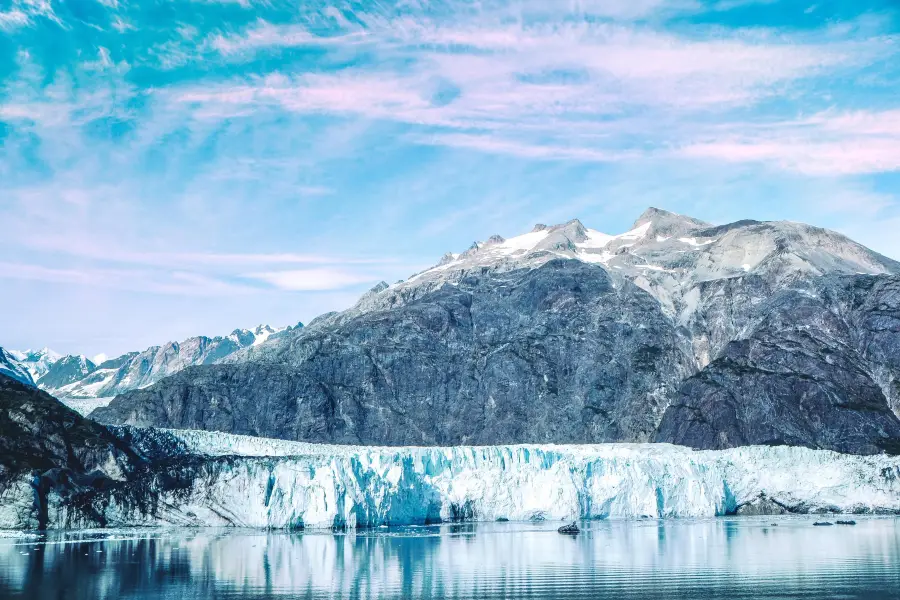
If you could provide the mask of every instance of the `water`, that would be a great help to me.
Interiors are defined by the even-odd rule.
[[[352,534],[310,533],[299,534],[237,530],[135,530],[76,532],[31,539],[0,539],[0,598],[178,599],[375,598],[512,598],[559,599],[814,598],[900,598],[900,519],[857,519],[857,526],[814,527],[812,517],[685,521],[593,522],[577,537],[560,536],[550,524],[497,523],[387,529]]]

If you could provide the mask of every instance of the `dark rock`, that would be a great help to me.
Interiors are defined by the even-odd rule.
[[[64,497],[74,497],[86,490],[102,490],[124,480],[144,466],[144,460],[131,448],[102,426],[77,414],[46,393],[0,374],[0,497],[18,481],[28,478],[34,488],[34,503],[31,508],[32,514],[21,519],[35,528],[43,528],[47,521],[45,497],[50,491]]]
[[[576,535],[580,533],[580,529],[577,525],[577,523],[573,521],[571,524],[565,525],[557,529],[558,533],[563,534],[572,535]]]
[[[305,441],[399,445],[432,444],[436,445],[649,440],[666,406],[666,397],[692,369],[689,350],[651,296],[628,281],[615,284],[604,269],[577,261],[553,260],[536,269],[467,277],[455,286],[447,285],[396,308],[366,312],[345,322],[302,330],[282,343],[277,354],[264,360],[189,368],[158,385],[118,396],[110,405],[91,415],[103,423],[214,430]]]
[[[839,525],[845,525],[849,526],[856,525],[856,521],[850,520],[839,520],[835,522]]]
[[[764,495],[762,495],[749,502],[738,507],[736,514],[742,516],[771,515],[779,515],[788,514],[790,511],[784,506]]]
[[[740,340],[729,342],[719,356],[700,372],[686,380],[662,420],[655,439],[710,450],[751,444],[798,445],[854,453],[871,454],[893,449],[900,440],[900,421],[895,413],[898,391],[882,382],[900,380],[900,310],[888,308],[900,304],[900,278],[833,277],[819,280],[812,294],[803,290],[787,290],[768,303],[763,319]]]

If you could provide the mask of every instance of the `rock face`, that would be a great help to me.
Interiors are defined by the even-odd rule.
[[[92,373],[97,367],[94,363],[83,356],[73,356],[69,355],[61,358],[52,364],[49,369],[37,382],[38,386],[44,389],[57,389],[81,380]]]
[[[729,342],[714,361],[682,384],[677,396],[664,415],[656,439],[702,448],[724,448],[750,444],[803,445],[856,453],[900,452],[900,429],[896,415],[900,397],[900,277],[838,276],[817,278],[805,287],[785,290],[760,308],[757,321],[745,331],[743,339]]]
[[[593,264],[559,259],[547,262],[539,268],[469,276],[394,309],[364,312],[347,322],[314,329],[284,345],[272,359],[187,369],[160,385],[123,395],[92,414],[103,422],[214,430],[309,441],[374,444],[439,444],[648,440],[653,434],[675,384],[693,371],[690,349],[650,295],[627,280],[614,281],[605,270]]]
[[[47,501],[51,495],[58,501],[65,503],[86,490],[93,492],[123,479],[143,462],[128,446],[102,426],[75,413],[44,392],[0,374],[0,527],[27,528],[42,528],[48,524]]]
[[[231,355],[218,364],[187,369],[148,388],[124,394],[91,414],[105,423],[205,429],[310,441],[374,444],[424,444],[663,441],[703,448],[724,448],[749,444],[791,444],[856,453],[900,452],[900,265],[836,233],[798,223],[742,221],[719,227],[651,208],[624,234],[612,236],[587,228],[577,220],[506,239],[496,235],[460,254],[448,254],[436,266],[390,287],[380,283],[348,311],[323,315],[305,328]]]

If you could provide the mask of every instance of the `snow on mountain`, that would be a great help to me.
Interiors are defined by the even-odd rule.
[[[96,500],[91,507],[100,514],[81,514],[50,496],[50,527],[94,525],[99,517],[106,526],[238,526],[280,528],[349,528],[451,521],[538,520],[563,521],[575,519],[709,517],[734,513],[813,512],[876,513],[900,511],[900,458],[851,456],[802,448],[753,446],[723,451],[694,451],[670,444],[528,445],[477,447],[377,447],[316,445],[207,432],[125,429],[122,437],[157,460],[173,462],[188,456],[200,457],[179,471],[179,486],[164,485],[165,476],[129,485],[129,489],[152,494],[153,502],[133,502],[121,493]]]
[[[757,275],[766,279],[771,287],[800,275],[814,276],[827,273],[864,274],[900,274],[900,263],[879,254],[834,231],[788,221],[766,222],[744,220],[721,226],[714,226],[700,220],[651,207],[639,217],[627,232],[612,235],[586,227],[577,219],[553,226],[538,224],[529,232],[508,239],[498,235],[473,243],[465,252],[445,254],[436,265],[392,285],[382,282],[365,295],[348,311],[323,315],[309,325],[319,327],[346,321],[362,313],[396,307],[436,290],[445,284],[454,285],[471,274],[497,273],[525,268],[536,268],[554,259],[569,259],[599,265],[616,277],[628,279],[655,297],[666,314],[688,325],[700,305],[701,288],[707,283]]]
[[[10,350],[9,352],[12,356],[23,368],[27,370],[33,380],[37,381],[47,373],[55,362],[62,358],[62,355],[46,347],[39,350],[30,350],[20,351]]]
[[[276,334],[285,330],[285,327],[277,328],[273,328],[268,325],[259,325],[253,332],[255,338],[251,345],[253,346],[257,346],[265,342],[271,335]]]
[[[33,386],[35,385],[33,378],[29,372],[17,358],[22,355],[13,351],[8,351],[0,347],[0,374],[6,375],[20,382]]]
[[[47,373],[40,378],[37,382],[38,386],[43,389],[57,389],[82,379],[91,373],[96,369],[96,365],[91,361],[82,355],[74,356],[70,355],[61,358],[53,363]]]
[[[869,275],[900,274],[900,263],[875,252],[838,233],[801,223],[784,221],[770,222],[744,220],[717,227],[693,218],[650,207],[635,222],[629,231],[613,235],[586,227],[577,219],[555,226],[536,225],[532,231],[506,240],[497,234],[459,254],[446,253],[437,265],[390,286],[382,283],[360,299],[352,309],[314,321],[319,327],[345,321],[363,313],[397,307],[438,289],[445,284],[455,285],[470,275],[536,268],[554,259],[576,260],[601,266],[615,278],[627,279],[652,295],[669,318],[691,330],[697,365],[703,367],[728,341],[737,337],[749,324],[744,320],[749,312],[742,299],[733,298],[735,288],[752,279],[758,282],[759,297],[745,299],[754,303],[788,284],[826,274]]]
[[[241,349],[260,345],[272,337],[293,329],[289,327],[276,328],[266,325],[261,325],[253,329],[236,329],[227,336],[208,337],[204,336],[192,337],[180,342],[171,342],[162,346],[154,346],[139,352],[131,352],[96,365],[84,357],[68,357],[58,362],[58,375],[55,368],[37,382],[40,387],[81,412],[85,412],[106,404],[116,395],[125,391],[147,387],[163,378],[195,365],[212,364]]]
[[[900,274],[900,264],[876,253],[838,233],[800,223],[742,221],[719,227],[691,218],[650,207],[640,216],[628,232],[612,235],[587,228],[577,219],[555,226],[536,225],[531,232],[507,239],[495,235],[485,242],[477,242],[462,254],[448,255],[437,265],[391,287],[395,295],[410,287],[430,287],[456,280],[478,268],[506,270],[526,266],[534,267],[554,258],[574,259],[597,264],[632,280],[652,294],[673,315],[688,308],[692,301],[684,297],[697,285],[712,280],[742,277],[749,273],[764,273],[768,276],[783,277],[799,273]]]

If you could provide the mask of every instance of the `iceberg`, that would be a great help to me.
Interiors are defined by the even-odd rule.
[[[696,518],[735,514],[757,507],[795,513],[828,513],[881,514],[900,512],[900,457],[849,455],[797,447],[752,446],[719,451],[699,451],[667,444],[531,445],[472,447],[385,447],[320,445],[201,431],[122,428],[116,431],[152,460],[153,470],[141,479],[120,487],[73,499],[50,495],[46,499],[47,527],[228,526],[263,528],[354,528],[422,524],[451,521],[570,521],[579,519]]]

